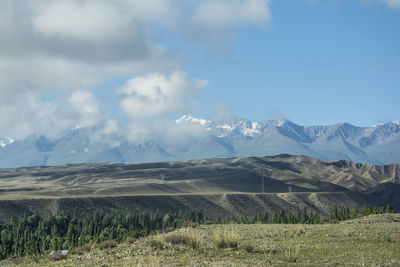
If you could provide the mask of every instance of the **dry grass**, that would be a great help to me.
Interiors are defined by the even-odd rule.
[[[247,252],[250,253],[255,253],[256,251],[256,249],[254,245],[250,244],[247,244],[243,245],[242,249]]]
[[[158,238],[154,238],[156,239],[152,239],[148,240],[148,244],[151,248],[156,249],[164,249],[164,242]]]
[[[173,232],[139,239],[132,244],[124,243],[110,249],[101,250],[95,249],[82,255],[71,255],[66,259],[55,262],[61,266],[158,266],[162,265],[175,266],[292,266],[399,266],[400,260],[400,213],[388,216],[374,215],[362,219],[336,224],[306,225],[264,225],[260,224],[250,225],[201,225],[196,228],[184,228]],[[237,249],[226,248],[216,249],[216,241],[221,240],[234,240],[237,244]],[[39,263],[32,263],[37,266],[44,266],[54,264],[44,256]],[[184,236],[186,244],[171,244],[166,240],[179,240],[178,236]],[[193,249],[189,240],[195,240],[196,244]],[[28,260],[24,260],[24,263],[18,262],[24,266],[30,264]],[[12,265],[9,260],[6,265]]]
[[[117,246],[117,242],[113,240],[106,240],[98,244],[97,245],[96,247],[102,250],[113,248]]]
[[[164,238],[165,242],[170,244],[173,245],[184,245],[191,249],[199,249],[201,243],[199,235],[198,235],[194,233],[177,233],[175,232],[168,235]]]
[[[177,233],[170,235],[166,236],[165,241],[165,242],[169,243],[173,245],[181,244],[182,245],[187,245],[189,242],[189,236],[187,235]]]
[[[83,255],[83,254],[88,252],[92,250],[93,244],[85,244],[85,245],[71,249],[69,253],[75,255]]]
[[[63,260],[67,258],[69,256],[65,255],[64,255],[58,252],[55,253],[47,256],[48,260],[54,262]]]
[[[233,228],[231,231],[217,231],[213,233],[213,237],[216,247],[216,248],[221,249],[229,248],[236,249],[238,246],[238,235],[234,232]]]
[[[195,233],[191,233],[189,238],[188,247],[192,249],[201,249],[201,239],[200,235]]]
[[[129,244],[132,244],[134,243],[139,239],[134,237],[129,237],[127,238],[126,238],[125,242]]]

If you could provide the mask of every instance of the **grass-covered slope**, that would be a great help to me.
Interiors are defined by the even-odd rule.
[[[380,214],[365,217],[336,224],[302,225],[261,224],[251,225],[240,224],[218,225],[202,225],[195,228],[188,227],[168,233],[164,233],[135,240],[131,239],[121,244],[105,244],[77,249],[65,258],[58,261],[56,257],[49,257],[9,259],[0,264],[5,265],[23,265],[32,264],[36,266],[56,265],[63,266],[155,266],[159,265],[178,266],[191,266],[195,265],[210,266],[320,266],[399,266],[400,262],[400,214]]]

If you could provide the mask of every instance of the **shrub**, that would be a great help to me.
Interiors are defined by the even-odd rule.
[[[61,254],[60,252],[56,252],[51,255],[48,255],[48,259],[51,261],[56,262],[54,261],[59,261],[67,258],[67,255]]]
[[[243,250],[244,250],[249,253],[257,252],[256,251],[256,250],[254,246],[250,244],[246,244],[243,246]]]
[[[170,232],[175,231],[175,228],[169,226],[164,229],[164,230],[166,233]]]
[[[137,238],[133,237],[130,237],[126,238],[125,242],[129,243],[127,244],[132,244],[136,242],[137,240]]]
[[[192,249],[196,249],[200,247],[200,241],[198,237],[192,234],[193,235],[183,234],[173,234],[166,237],[165,237],[164,241],[173,245],[186,245]]]
[[[197,236],[193,235],[191,235],[189,239],[188,246],[192,249],[196,249],[200,248],[200,240]]]
[[[71,249],[70,253],[76,255],[82,255],[86,252],[89,252],[92,248],[93,245],[91,244],[85,244],[85,245]]]
[[[162,249],[164,248],[164,244],[161,240],[157,239],[151,239],[149,242],[149,244],[152,248],[157,249]]]
[[[131,230],[133,231],[129,231],[126,235],[127,239],[128,237],[139,238],[145,236],[146,234],[144,230]]]
[[[117,242],[113,240],[108,240],[104,241],[98,244],[97,247],[102,250],[107,249],[113,248],[117,246]]]
[[[276,248],[266,248],[265,252],[268,253],[273,254],[274,255],[278,253],[280,251]]]
[[[165,238],[165,242],[169,243],[173,245],[179,245],[177,244],[186,245],[189,243],[189,236],[180,234],[173,234],[171,235],[170,235]]]
[[[198,223],[189,221],[185,221],[183,225],[183,227],[187,227],[196,228],[200,225]]]
[[[385,236],[384,239],[384,241],[389,242],[393,242],[393,238],[392,240],[391,236]]]
[[[238,243],[237,236],[234,232],[215,232],[214,235],[214,240],[216,244],[216,247],[220,249],[228,248],[232,248],[235,249],[238,247]]]

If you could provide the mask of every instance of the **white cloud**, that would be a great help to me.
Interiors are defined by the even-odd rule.
[[[400,8],[400,0],[378,0],[381,2],[387,5],[388,7],[393,8]]]
[[[217,123],[224,123],[233,121],[236,117],[231,108],[227,103],[223,102],[215,102],[211,107],[212,112],[213,110],[212,121],[213,121]]]
[[[118,133],[119,127],[117,120],[113,119],[109,119],[109,121],[108,119],[104,125],[103,132],[104,135],[114,134]]]
[[[196,5],[193,12],[186,23],[180,23],[177,27],[179,32],[181,32],[186,38],[195,42],[203,44],[209,51],[226,52],[229,50],[229,42],[235,38],[235,31],[237,27],[244,27],[255,26],[265,28],[269,26],[271,21],[270,0],[234,0],[230,1],[218,0],[206,0],[202,1],[193,1]]]
[[[360,0],[366,4],[373,5],[374,5],[378,4],[387,6],[388,8],[395,9],[399,9],[400,7],[400,0]]]
[[[193,17],[193,22],[200,25],[212,28],[215,27],[227,27],[241,25],[253,24],[263,26],[267,26],[271,19],[269,7],[268,7],[270,0],[240,0],[226,1],[221,0],[217,1],[203,1],[199,6]]]
[[[63,107],[59,107],[49,102],[43,102],[34,95],[29,94],[13,99],[13,105],[0,105],[0,125],[2,126],[2,130],[8,134],[10,134],[17,139],[24,138],[29,135],[34,133],[39,134],[44,134],[51,138],[56,138],[79,118],[79,114],[70,108]]]
[[[192,137],[199,138],[208,135],[207,129],[198,124],[176,124],[175,121],[170,121],[159,119],[153,119],[151,120],[134,120],[123,126],[122,130],[119,132],[122,139],[135,144],[142,144],[148,142],[157,142],[157,143],[173,147],[178,147],[180,144],[188,142],[194,138]]]
[[[82,4],[74,1],[55,1],[43,9],[37,16],[33,18],[33,27],[43,34],[56,35],[60,37],[69,38],[87,39],[91,40],[96,39],[103,39],[110,35],[112,35],[128,24],[125,17],[121,16],[120,12],[116,7],[104,2],[83,2]]]
[[[169,50],[160,46],[153,41],[148,29],[148,24],[156,20],[166,24],[168,19],[161,19],[157,16],[175,18],[175,12],[169,6],[169,2],[160,0],[138,1],[120,1],[116,2],[104,0],[98,1],[85,0],[59,1],[49,1],[3,0],[0,12],[0,110],[6,112],[7,116],[0,118],[0,135],[5,133],[20,137],[24,137],[35,132],[53,137],[68,129],[71,125],[90,126],[100,121],[101,114],[94,104],[96,97],[88,93],[89,89],[116,76],[132,76],[154,71],[165,72],[177,67],[177,62]],[[42,96],[57,95],[58,101],[43,101]]]
[[[359,0],[367,4],[382,4],[387,6],[387,7],[395,9],[400,8],[400,0]],[[315,4],[319,3],[319,0],[306,0],[311,4]]]
[[[80,1],[45,1],[39,0],[34,2],[22,0],[18,1],[4,0],[0,12],[0,34],[1,38],[0,47],[0,93],[7,94],[23,93],[27,90],[41,92],[65,89],[69,91],[84,87],[86,89],[98,83],[117,75],[131,76],[149,71],[165,71],[176,67],[177,62],[169,51],[153,42],[148,29],[148,24],[157,19],[155,15],[175,16],[166,4],[160,4],[160,0],[148,0],[145,5],[140,1],[123,1],[113,2],[105,0],[99,1],[84,0]],[[152,11],[149,7],[151,3],[156,4]]]
[[[180,57],[175,51],[157,43],[150,28],[155,24],[165,29],[167,33],[173,30],[179,35],[198,41],[202,44],[226,44],[234,34],[234,27],[243,26],[265,26],[270,22],[269,0],[235,0],[231,2],[218,0],[186,1],[180,3],[170,0],[121,0],[117,1],[105,0],[62,0],[55,1],[41,0],[3,0],[0,12],[0,112],[7,115],[0,116],[0,135],[7,133],[17,137],[24,137],[32,133],[44,134],[52,138],[59,136],[65,131],[78,124],[82,127],[89,127],[101,122],[105,119],[114,121],[105,126],[104,131],[113,133],[119,129],[116,119],[101,113],[99,100],[90,91],[93,87],[116,77],[133,77],[121,91],[121,106],[132,119],[157,116],[186,109],[188,98],[198,93],[208,82],[204,80],[191,81],[184,72],[172,72],[180,67]],[[56,100],[43,100],[55,95]]]
[[[33,94],[28,93],[17,97],[13,99],[13,105],[0,105],[0,124],[4,133],[9,134],[18,139],[24,138],[32,134],[45,135],[52,139],[58,138],[66,132],[77,126],[82,127],[90,127],[102,121],[105,117],[100,113],[97,100],[90,92],[84,91],[77,91],[71,94],[67,101],[57,105],[49,101],[44,101]]]
[[[200,89],[208,83],[205,81],[198,81],[194,84],[191,83],[188,78],[186,73],[180,71],[176,71],[169,75],[165,75],[158,73],[136,77],[128,81],[119,91],[122,97],[120,104],[124,111],[132,118],[142,118],[153,117],[183,110],[185,109],[187,98],[193,95],[198,94]]]
[[[81,127],[90,127],[96,124],[101,121],[102,117],[99,110],[98,106],[98,102],[94,95],[87,91],[76,91],[70,96],[69,101],[73,109],[80,114],[80,118],[77,124]]]
[[[287,120],[287,116],[280,110],[276,109],[272,109],[268,111],[267,110],[267,114],[269,118],[269,119],[274,120]]]

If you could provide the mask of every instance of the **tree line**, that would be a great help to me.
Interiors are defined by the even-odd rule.
[[[362,209],[359,209],[358,207],[351,211],[347,206],[346,208],[342,207],[339,208],[336,206],[331,210],[330,215],[330,219],[334,221],[341,221],[356,218],[363,216],[367,216],[371,214],[379,214],[390,213],[394,213],[394,211],[393,207],[389,204],[388,204],[384,207],[371,207],[371,206],[367,204],[365,205],[364,205]]]
[[[159,212],[141,212],[118,210],[114,210],[110,212],[97,211],[82,219],[74,218],[65,214],[52,215],[43,218],[36,214],[18,219],[11,218],[8,223],[0,224],[0,260],[13,256],[20,256],[46,253],[52,250],[56,251],[81,246],[88,243],[97,243],[107,240],[123,241],[129,237],[137,238],[142,236],[163,231],[169,231],[186,225],[197,224],[241,223],[245,224],[262,223],[295,223],[316,224],[322,221],[318,213],[309,212],[304,208],[295,214],[287,213],[282,210],[269,216],[266,212],[252,215],[238,217],[234,216],[216,217],[205,216],[202,211],[184,211],[163,213]],[[389,205],[385,207],[375,208],[365,205],[361,211],[357,209],[352,211],[348,208],[333,208],[331,213],[330,220],[345,220],[364,215],[393,212],[393,208]]]

